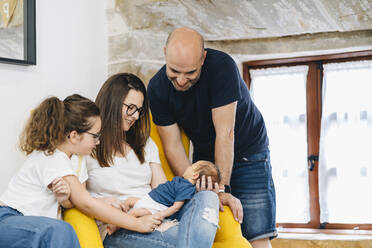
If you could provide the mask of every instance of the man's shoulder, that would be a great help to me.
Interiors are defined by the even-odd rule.
[[[207,51],[207,60],[213,61],[214,62],[222,60],[233,60],[231,56],[228,54],[222,51],[217,50],[209,48],[204,49]]]
[[[207,55],[205,63],[205,66],[208,71],[216,72],[220,72],[222,67],[224,70],[221,71],[224,71],[229,69],[233,70],[237,66],[233,58],[228,54],[222,51],[217,50],[208,48],[205,50],[207,51]]]

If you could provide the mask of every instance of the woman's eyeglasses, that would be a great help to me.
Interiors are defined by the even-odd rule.
[[[87,132],[89,131],[84,132],[87,133],[91,135],[92,135],[96,142],[97,141],[98,141],[101,135],[101,133],[96,133],[98,134]]]
[[[138,112],[140,116],[143,112],[143,107],[138,108],[135,104],[132,104],[128,105],[124,103],[122,104],[127,107],[126,114],[130,116],[134,115],[138,110]]]

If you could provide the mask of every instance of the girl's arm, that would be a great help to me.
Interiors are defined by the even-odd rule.
[[[104,222],[116,225],[129,230],[140,232],[151,232],[160,224],[162,219],[158,216],[149,215],[138,218],[129,215],[105,203],[90,196],[88,192],[79,181],[76,176],[69,175],[62,178],[70,185],[71,191],[70,200],[76,208],[86,214]]]
[[[155,188],[160,184],[164,183],[168,180],[167,179],[161,165],[162,164],[150,162],[150,166],[152,170],[152,177],[151,184],[151,188]]]

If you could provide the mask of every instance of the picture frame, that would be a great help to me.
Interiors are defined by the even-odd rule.
[[[35,0],[0,0],[0,63],[6,63],[22,65],[36,65],[36,21]]]

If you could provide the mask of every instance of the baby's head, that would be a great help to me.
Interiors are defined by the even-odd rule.
[[[220,172],[218,168],[212,163],[208,161],[201,160],[192,164],[192,166],[188,167],[185,172],[184,171],[183,177],[188,180],[192,183],[195,184],[197,179],[201,179],[204,174],[206,180],[209,175],[211,177],[213,185],[215,182],[219,183],[220,181]]]

